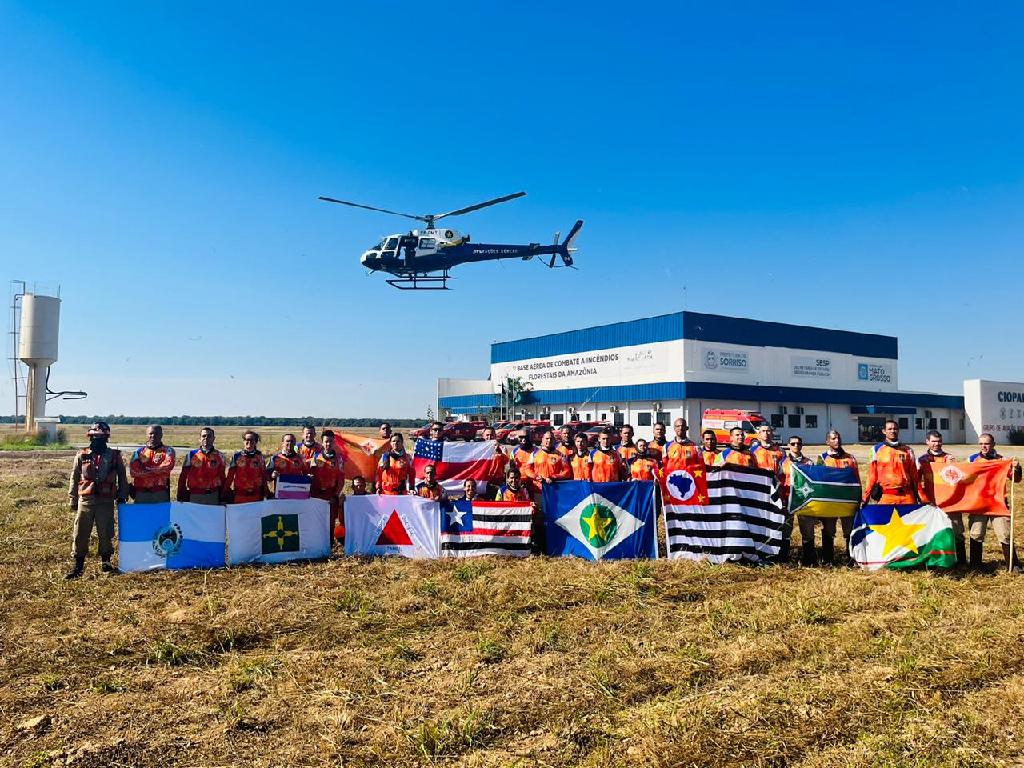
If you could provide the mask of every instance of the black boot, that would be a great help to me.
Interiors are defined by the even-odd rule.
[[[822,565],[827,566],[834,566],[835,562],[834,547],[831,541],[824,541],[822,545],[821,560]]]
[[[73,568],[64,575],[65,580],[71,580],[76,579],[82,576],[84,572],[85,557],[75,557],[74,565]]]
[[[802,542],[802,548],[801,565],[807,567],[818,566],[818,561],[816,549],[813,542]]]
[[[964,538],[961,536],[956,538],[955,543],[957,563],[962,566],[967,566],[967,559]]]
[[[119,569],[113,565],[108,557],[103,559],[101,563],[101,571],[106,574],[111,576],[116,575],[120,573]]]
[[[1021,573],[1023,569],[1022,569],[1015,550],[1011,552],[1010,545],[1009,543],[1002,543],[1001,546],[1004,559],[1004,563],[1013,573]],[[1011,558],[1012,560],[1012,567],[1011,564]]]
[[[983,542],[971,539],[969,543],[969,568],[976,570],[981,569],[983,560]]]

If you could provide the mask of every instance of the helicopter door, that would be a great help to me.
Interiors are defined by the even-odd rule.
[[[434,238],[428,238],[424,237],[419,239],[417,251],[418,256],[435,255],[437,250],[437,240]]]
[[[401,239],[401,254],[404,256],[407,266],[414,260],[416,253],[417,238],[413,236],[403,236]]]
[[[380,253],[381,260],[396,260],[399,256],[397,251],[399,243],[399,238],[394,236],[387,238]]]

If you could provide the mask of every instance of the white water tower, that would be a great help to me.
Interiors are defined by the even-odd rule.
[[[26,429],[32,431],[38,428],[37,420],[45,415],[47,396],[47,382],[48,368],[58,360],[58,339],[60,308],[60,298],[33,293],[25,293],[21,298],[21,311],[17,356],[28,368],[26,395]]]

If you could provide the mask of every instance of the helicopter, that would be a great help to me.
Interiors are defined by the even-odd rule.
[[[394,275],[385,282],[401,290],[446,290],[451,268],[461,264],[513,258],[528,260],[540,255],[549,255],[548,268],[573,266],[572,253],[577,250],[573,244],[583,225],[583,220],[577,220],[564,241],[559,242],[560,233],[556,232],[552,245],[530,244],[492,244],[471,242],[470,235],[436,225],[439,220],[468,213],[526,196],[522,191],[441,214],[414,215],[324,196],[318,198],[323,201],[400,216],[424,222],[427,227],[385,237],[376,245],[362,254],[360,261],[371,273],[379,271]],[[556,265],[556,258],[562,262]]]

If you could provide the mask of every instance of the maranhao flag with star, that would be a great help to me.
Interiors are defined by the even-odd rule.
[[[442,502],[441,552],[443,557],[467,557],[490,555],[525,557],[531,553],[531,526],[533,505],[529,502],[509,502],[456,500],[452,502]]]
[[[543,502],[546,536],[546,553],[555,556],[574,556],[592,560],[646,558],[657,557],[653,483],[645,481],[604,483],[594,483],[586,481],[563,481],[543,485]]]
[[[925,463],[922,469],[921,477],[925,498],[948,513],[968,513],[995,516],[1009,516],[1009,510],[1006,505],[1006,485],[1011,464],[1010,460],[965,463]]]
[[[888,505],[865,505],[856,515],[850,539],[850,554],[860,567],[870,570],[885,568],[900,569],[922,566],[949,568],[957,563],[954,536],[949,517],[944,511],[933,505]]]

